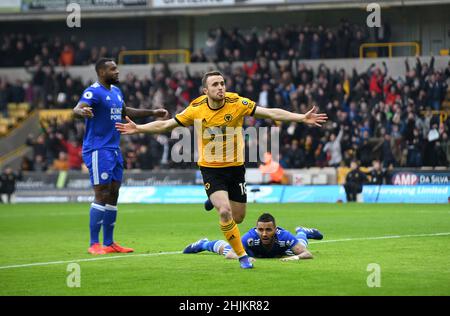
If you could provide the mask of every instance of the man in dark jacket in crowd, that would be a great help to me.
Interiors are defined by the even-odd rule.
[[[346,192],[347,200],[349,202],[356,202],[357,198],[357,194],[362,193],[363,188],[363,184],[367,182],[367,178],[366,174],[361,171],[357,162],[352,160],[351,165],[351,171],[347,174],[345,183],[344,187]]]
[[[1,203],[3,203],[3,199],[1,196],[5,194],[7,197],[7,203],[11,203],[11,197],[14,193],[16,188],[16,181],[18,177],[15,175],[10,167],[9,167],[4,170],[0,177],[1,188],[0,193],[0,199]]]
[[[370,173],[370,180],[368,184],[375,185],[382,185],[385,174],[381,167],[381,165],[380,161],[376,160],[374,160],[372,164],[373,164],[373,167]]]

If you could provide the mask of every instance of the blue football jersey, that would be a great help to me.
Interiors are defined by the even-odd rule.
[[[298,242],[297,238],[288,231],[283,229],[284,228],[277,227],[275,235],[275,240],[273,245],[271,249],[267,249],[262,243],[260,238],[257,232],[256,228],[253,228],[246,233],[242,238],[242,242],[245,249],[248,255],[252,257],[259,258],[269,258],[280,257],[286,255],[286,251],[291,250]]]
[[[94,150],[103,149],[119,149],[120,141],[120,132],[115,129],[115,122],[122,122],[123,96],[119,88],[112,85],[110,91],[99,83],[97,82],[86,89],[83,93],[79,102],[85,103],[91,106],[94,117],[89,119],[85,119],[86,129],[83,141],[83,154]]]

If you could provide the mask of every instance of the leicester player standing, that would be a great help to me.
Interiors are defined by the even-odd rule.
[[[83,141],[83,160],[89,170],[90,178],[95,194],[95,198],[90,209],[90,245],[88,252],[92,254],[119,253],[133,252],[133,249],[123,247],[114,242],[113,233],[117,215],[117,204],[123,173],[123,160],[120,148],[120,134],[115,128],[115,123],[120,122],[124,116],[139,117],[145,117],[150,116],[163,117],[167,116],[167,111],[163,109],[155,110],[126,108],[121,90],[117,87],[119,71],[117,66],[113,59],[101,58],[95,65],[98,80],[84,91],[79,102],[73,110],[75,116],[85,118],[86,129]],[[103,225],[103,248],[99,241],[99,233]]]
[[[292,113],[281,109],[257,107],[254,102],[235,93],[226,92],[225,80],[221,72],[213,71],[205,74],[202,80],[204,94],[191,102],[187,108],[172,119],[141,125],[137,125],[127,117],[128,124],[117,123],[116,128],[124,134],[145,133],[161,133],[169,131],[178,126],[195,126],[200,127],[199,156],[198,162],[203,178],[207,195],[219,213],[221,229],[227,241],[238,256],[241,267],[247,269],[253,267],[242,244],[238,224],[242,222],[245,216],[247,199],[243,155],[244,146],[242,132],[234,133],[228,130],[242,130],[245,115],[282,121],[294,121],[319,126],[327,120],[326,114],[315,114],[314,108],[305,114]]]

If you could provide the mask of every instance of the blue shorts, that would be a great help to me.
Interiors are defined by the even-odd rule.
[[[106,149],[98,149],[100,150],[91,151],[83,154],[83,159],[89,171],[91,183],[93,185],[99,185],[111,183],[112,181],[121,182],[123,177],[123,159],[120,150]]]

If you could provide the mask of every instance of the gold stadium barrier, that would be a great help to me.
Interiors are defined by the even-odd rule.
[[[73,120],[73,110],[69,109],[53,109],[49,110],[40,110],[39,113],[39,119],[40,123],[45,127],[48,127],[48,123],[52,120],[56,120],[58,124],[63,123],[69,120]]]
[[[178,57],[182,56],[181,63],[190,63],[191,55],[189,50],[181,49],[171,49],[167,50],[136,50],[122,51],[119,53],[118,62],[120,64],[124,64],[124,58],[128,56],[147,56],[147,63],[151,64],[159,61],[159,56],[168,56],[173,55],[177,56],[177,60],[179,63]]]
[[[420,45],[416,42],[389,42],[387,43],[365,43],[360,46],[359,53],[361,59],[364,58],[364,49],[367,48],[375,48],[388,47],[389,52],[387,57],[391,58],[392,56],[392,51],[393,47],[413,47],[415,48],[415,52],[414,56],[419,56],[420,54]],[[378,57],[376,53],[372,51],[369,57]]]

